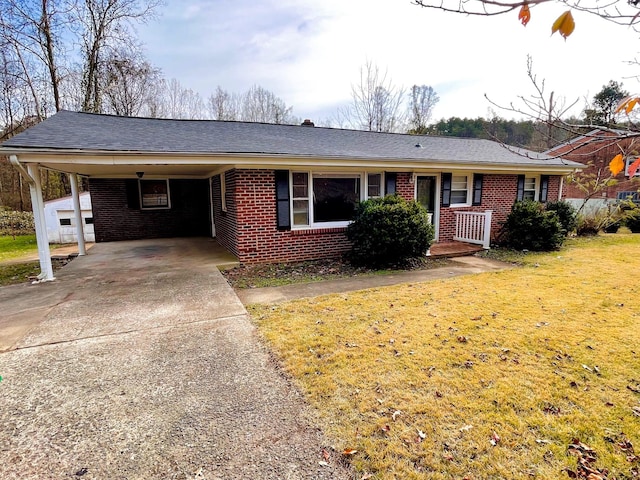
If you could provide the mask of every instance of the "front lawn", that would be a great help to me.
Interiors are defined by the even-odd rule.
[[[24,235],[15,237],[9,236],[0,236],[0,263],[10,260],[18,258],[30,253],[37,252],[36,235]]]
[[[522,479],[593,478],[637,479],[640,463],[640,308],[638,276],[640,269],[640,235],[611,235],[570,241],[561,252],[526,255],[519,259],[524,266],[512,270],[301,300],[275,306],[251,308],[252,317],[283,365],[318,411],[323,428],[339,451],[358,450],[347,457],[354,465],[360,479]]]

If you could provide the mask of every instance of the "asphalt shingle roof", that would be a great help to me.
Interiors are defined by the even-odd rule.
[[[544,166],[574,165],[574,163],[521,149],[507,148],[496,142],[488,140],[383,133],[303,126],[204,120],[177,120],[128,117],[62,111],[1,144],[3,149],[86,151],[128,152],[192,154],[223,154],[272,155],[329,158],[410,160],[455,163],[479,163]]]

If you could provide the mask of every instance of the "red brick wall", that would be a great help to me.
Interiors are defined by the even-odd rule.
[[[492,210],[492,222],[491,231],[494,238],[497,234],[502,222],[504,222],[516,199],[517,193],[517,175],[497,175],[485,174],[483,179],[482,202],[480,206],[460,207],[441,207],[439,222],[439,242],[452,242],[455,231],[455,212],[466,211],[484,212],[486,210]],[[409,200],[414,198],[414,185],[410,182],[411,174],[398,173],[397,191],[400,195]],[[551,176],[549,180],[548,201],[554,201],[558,199],[561,176]],[[442,196],[439,201],[442,202]]]
[[[236,170],[227,171],[226,182],[228,212],[224,216],[220,209],[219,179],[215,178],[213,183],[216,232],[219,242],[235,254],[242,263],[254,263],[288,261],[300,261],[313,259],[337,257],[346,252],[350,247],[342,228],[281,231],[277,229],[275,195],[275,175],[273,170]]]
[[[577,140],[573,143],[564,144],[549,152],[550,155],[554,155],[583,164],[591,164],[585,169],[578,175],[585,178],[596,176],[600,173],[601,178],[607,178],[610,173],[608,165],[615,156],[620,153],[637,156],[640,149],[637,139],[622,139],[615,142],[615,134],[602,132],[598,135],[602,137],[611,136],[613,140],[592,141],[588,143],[587,139]],[[617,199],[617,192],[637,191],[640,187],[640,178],[636,177],[632,179],[625,177],[623,172],[616,177],[619,181],[616,185],[606,188],[593,199]],[[563,188],[563,198],[578,199],[584,198],[585,194],[574,185],[566,181]]]
[[[239,257],[238,248],[237,208],[233,200],[236,190],[235,169],[225,173],[225,178],[227,211],[222,211],[220,175],[213,177],[211,184],[216,238],[220,244],[226,248],[235,255]]]
[[[208,186],[208,180],[189,180],[169,179],[171,205],[171,209],[141,210],[139,206],[137,181],[132,179],[89,179],[89,188],[91,195],[95,235],[97,242],[152,238],[198,236],[210,236],[210,224]]]

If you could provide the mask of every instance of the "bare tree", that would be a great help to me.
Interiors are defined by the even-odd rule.
[[[214,94],[210,95],[208,99],[208,105],[210,117],[215,120],[238,120],[240,117],[240,113],[242,101],[242,96],[227,91],[218,86]]]
[[[119,46],[124,46],[132,50],[137,48],[134,35],[129,27],[132,23],[144,22],[153,17],[156,9],[160,5],[160,0],[84,0],[76,4],[76,16],[82,27],[83,80],[83,101],[82,110],[92,112],[101,112],[103,92],[100,75],[104,70],[103,66],[105,61],[112,57],[111,53]]]
[[[358,84],[352,85],[352,102],[347,108],[340,111],[339,116],[346,119],[352,128],[363,130],[382,132],[396,132],[401,130],[404,125],[405,116],[402,107],[404,96],[404,89],[393,84],[386,71],[381,72],[378,66],[368,60],[360,70],[360,80]]]
[[[297,122],[292,115],[292,107],[287,105],[282,99],[278,97],[272,92],[257,85],[255,85],[242,95],[241,106],[241,121],[281,124]]]
[[[433,88],[427,85],[413,85],[410,90],[409,95],[409,124],[411,127],[410,133],[423,134],[427,133],[427,127],[431,119],[435,106],[439,101],[439,97]]]
[[[159,80],[160,74],[159,70],[152,67],[147,60],[127,56],[127,52],[123,52],[123,55],[109,59],[105,63],[105,71],[102,76],[105,83],[103,89],[107,104],[105,111],[124,116],[139,116],[149,101],[149,97],[155,85]]]
[[[20,67],[22,80],[27,85],[31,92],[34,114],[41,119],[46,115],[45,108],[51,98],[56,111],[61,109],[61,101],[59,89],[60,81],[60,69],[58,58],[61,52],[61,44],[60,37],[64,36],[68,24],[65,7],[62,0],[6,0],[0,4],[0,41],[5,51],[12,50],[12,55]]]

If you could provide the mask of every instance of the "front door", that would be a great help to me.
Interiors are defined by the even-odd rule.
[[[436,176],[418,176],[416,179],[416,199],[427,211],[430,215],[430,220],[433,222],[436,204]]]
[[[438,202],[440,193],[439,192],[439,184],[437,175],[417,175],[415,181],[415,198],[428,212],[430,222],[435,226],[435,240],[437,241],[439,237],[439,207]]]

